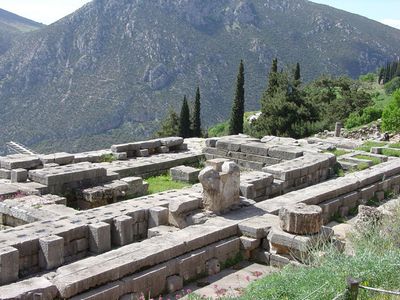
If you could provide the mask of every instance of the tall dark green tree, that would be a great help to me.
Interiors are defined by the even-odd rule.
[[[269,104],[269,100],[273,97],[276,92],[278,88],[278,61],[275,57],[275,59],[273,59],[270,71],[268,75],[268,82],[267,87],[263,94],[260,103],[261,101],[261,111],[263,114],[266,110],[266,108]]]
[[[167,116],[161,124],[160,129],[157,133],[158,138],[159,137],[164,137],[177,136],[180,134],[179,127],[179,117],[175,111],[171,108],[170,108]]]
[[[276,86],[273,94],[264,93],[264,96],[261,115],[257,121],[257,128],[260,135],[267,135],[284,136],[296,138],[302,137],[308,135],[308,127],[316,118],[316,113],[315,109],[305,98],[303,94],[296,86],[294,78],[285,71],[275,74]]]
[[[244,111],[244,107],[245,99],[244,97],[245,93],[244,86],[245,82],[244,73],[244,65],[243,60],[241,60],[237,77],[235,97],[232,108],[230,120],[229,125],[229,134],[234,135],[241,133],[243,133]]]
[[[201,137],[202,133],[201,126],[201,98],[200,89],[201,88],[197,87],[194,105],[193,107],[192,126],[192,133],[193,137]]]
[[[190,111],[186,96],[185,94],[183,101],[181,109],[180,117],[179,136],[183,137],[184,138],[189,138],[191,135],[191,130]]]
[[[301,64],[297,63],[296,66],[294,73],[294,79],[296,83],[296,81],[300,82],[301,78],[301,74],[300,65]]]

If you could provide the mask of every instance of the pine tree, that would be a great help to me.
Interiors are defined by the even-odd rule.
[[[231,116],[229,124],[229,135],[235,135],[243,132],[244,112],[244,105],[245,101],[244,97],[245,93],[244,86],[245,81],[244,74],[244,67],[243,60],[241,60],[238,73],[237,78],[236,90],[235,97],[232,108]]]
[[[167,116],[163,122],[161,123],[161,127],[157,134],[158,137],[164,137],[177,136],[180,134],[179,127],[179,118],[176,112],[171,108],[170,108]]]
[[[184,138],[189,138],[191,135],[191,131],[190,112],[189,107],[186,96],[185,94],[181,109],[180,117],[179,136],[183,137]]]
[[[297,84],[295,85],[300,85],[301,81],[301,75],[300,64],[298,63],[297,62],[294,74],[294,82]]]
[[[197,87],[194,105],[193,110],[192,130],[192,136],[195,137],[201,137],[202,133],[201,126],[201,100],[200,89],[201,88]]]

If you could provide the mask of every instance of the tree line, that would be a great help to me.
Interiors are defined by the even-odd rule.
[[[302,83],[301,67],[299,63],[291,68],[279,68],[278,59],[274,58],[271,64],[264,91],[260,100],[261,115],[249,125],[244,121],[245,105],[245,69],[244,60],[240,61],[236,83],[235,94],[227,127],[225,134],[234,134],[245,133],[257,137],[268,135],[302,138],[326,129],[331,130],[337,121],[345,123],[350,114],[362,114],[364,109],[373,104],[372,96],[363,90],[360,82],[343,76],[337,78],[324,75],[307,84]],[[208,134],[201,129],[201,99],[199,86],[196,91],[195,99],[190,108],[189,102],[185,95],[182,103],[180,115],[171,110],[162,125],[158,135],[163,136],[179,135],[185,138],[190,137],[200,137]]]
[[[400,77],[400,61],[398,60],[399,61],[394,61],[391,63],[388,62],[385,67],[382,67],[379,72],[378,81],[379,84],[385,84],[397,77]]]

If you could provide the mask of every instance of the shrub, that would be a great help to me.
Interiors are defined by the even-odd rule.
[[[361,75],[359,78],[359,80],[363,82],[367,82],[371,83],[376,81],[377,79],[376,80],[376,75],[373,73],[367,73],[369,74]]]
[[[346,128],[349,129],[370,123],[377,120],[382,117],[382,110],[373,106],[371,106],[366,108],[362,111],[361,115],[358,113],[351,113],[345,124]]]
[[[389,104],[384,110],[382,116],[382,126],[383,130],[388,131],[396,132],[400,131],[400,89],[397,90],[397,91],[393,93],[392,99]]]
[[[400,89],[400,77],[396,77],[390,81],[387,83],[386,83],[384,87],[387,94],[391,94],[397,90]]]

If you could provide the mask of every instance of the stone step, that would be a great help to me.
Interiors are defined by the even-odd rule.
[[[253,282],[280,270],[270,266],[261,265],[256,263],[243,262],[233,267],[226,269],[215,275],[206,277],[186,286],[179,292],[163,297],[166,299],[177,299],[181,296],[185,296],[180,299],[190,299],[188,292],[198,295],[202,299],[219,299],[227,297],[235,298],[241,296],[245,288]],[[200,287],[205,284],[207,286]],[[175,297],[179,294],[178,298]]]
[[[358,164],[342,160],[338,160],[338,163],[342,166],[343,170],[347,171],[351,169],[356,168]]]

